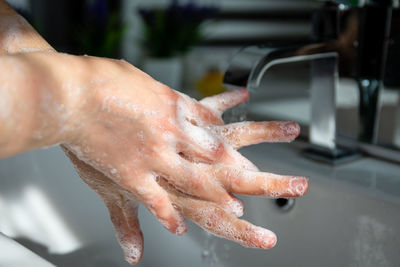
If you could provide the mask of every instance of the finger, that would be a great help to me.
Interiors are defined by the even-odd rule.
[[[156,171],[160,176],[164,177],[175,187],[183,192],[202,199],[214,202],[218,204],[227,211],[239,217],[243,215],[243,207],[242,203],[227,192],[216,179],[211,176],[206,174],[199,169],[195,163],[191,163],[184,159],[174,153],[169,153],[169,155],[158,164]]]
[[[184,215],[191,220],[204,229],[218,236],[238,243],[244,246],[252,248],[269,249],[276,245],[276,235],[272,232],[266,229],[254,225],[244,220],[239,219],[215,205],[208,203],[201,203],[199,201],[192,204],[190,208],[184,208]]]
[[[244,246],[253,248],[268,249],[273,247],[276,243],[276,235],[272,232],[266,229],[253,225],[246,221],[238,219],[237,217],[227,212],[213,203],[197,199],[195,199],[181,193],[168,184],[165,180],[161,180],[160,184],[169,194],[171,199],[179,208],[184,215],[186,217],[204,229],[218,236],[238,243]]]
[[[196,129],[192,133],[196,133],[192,138],[182,135],[182,139],[177,142],[176,147],[179,155],[185,159],[191,162],[200,163],[222,163],[232,165],[251,170],[258,170],[256,166],[229,145],[224,144],[219,138],[216,138],[209,133],[206,129]],[[203,132],[197,131],[199,130]]]
[[[180,122],[186,121],[196,126],[204,126],[212,124],[213,125],[222,125],[223,121],[221,117],[221,114],[217,112],[206,107],[197,101],[183,94],[179,94],[180,96],[176,102],[176,116]]]
[[[231,147],[229,146],[225,146],[224,153],[221,157],[220,160],[215,162],[217,164],[222,164],[234,166],[238,168],[242,168],[247,170],[258,171],[260,171],[259,170],[256,165],[242,155]]]
[[[148,210],[153,214],[164,227],[172,233],[178,235],[184,235],[187,231],[187,226],[182,214],[174,208],[170,200],[166,191],[161,188],[155,180],[156,178],[153,174],[148,174],[139,178],[129,179],[128,184],[124,184],[124,187],[129,190],[133,197],[143,203]]]
[[[143,252],[143,235],[141,231],[137,215],[138,213],[138,207],[135,201],[128,199],[119,193],[118,186],[103,174],[84,162],[80,160],[70,151],[66,147],[62,146],[63,150],[70,159],[83,181],[89,185],[94,191],[100,195],[107,207],[109,211],[111,221],[112,221],[117,239],[124,253],[126,261],[131,264],[137,264],[141,259]]]
[[[167,194],[157,183],[154,176],[150,174],[147,174],[140,178],[134,177],[123,180],[120,185],[129,191],[125,193],[131,193],[133,198],[142,202],[146,207],[159,221],[164,227],[172,233],[178,235],[184,235],[187,231],[186,223],[183,217],[172,205]],[[100,172],[93,168],[89,165],[81,161],[71,152],[67,148],[63,148],[74,164],[79,174],[86,183],[95,191],[103,197],[106,191],[109,194],[118,194],[119,192],[118,186]]]
[[[266,142],[289,142],[294,140],[300,133],[300,126],[295,122],[241,122],[220,126],[215,126],[211,127],[212,131],[223,138],[226,142],[236,149],[246,146]]]
[[[232,108],[245,102],[249,97],[249,93],[247,89],[241,89],[237,90],[231,90],[214,96],[208,97],[205,98],[200,101],[201,104],[218,113],[219,114],[221,114],[228,109]]]
[[[75,169],[83,181],[93,190],[98,194],[103,197],[106,193],[109,195],[119,195],[119,186],[114,182],[103,174],[103,173],[95,169],[83,161],[79,160],[76,155],[64,146],[62,145],[62,149],[69,158],[73,164]]]
[[[125,259],[129,264],[137,264],[141,260],[143,253],[143,235],[140,229],[138,217],[138,205],[131,200],[123,199],[117,201],[109,199],[104,200],[109,211],[110,216],[115,232],[118,241],[124,253]]]
[[[214,174],[219,180],[227,191],[234,193],[246,195],[259,195],[276,198],[279,197],[298,197],[304,195],[308,189],[308,181],[306,177],[285,176],[262,172],[251,171],[230,166],[224,166],[220,165],[212,166],[204,164],[200,168],[205,172]]]
[[[189,124],[191,125],[185,125],[185,131],[181,132],[182,138],[176,143],[176,148],[180,154],[184,156],[191,161],[196,162],[203,162],[210,163],[215,162],[221,157],[224,152],[224,143],[220,139],[216,137],[208,130],[204,128],[196,126]]]

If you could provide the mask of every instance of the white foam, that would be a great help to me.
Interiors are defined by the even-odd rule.
[[[168,131],[166,131],[162,133],[162,139],[167,143],[173,143],[173,142],[175,139],[175,137],[172,132]]]
[[[235,165],[241,168],[252,171],[259,171],[258,167],[253,163],[249,160],[243,156],[237,151],[232,148],[233,147],[227,144],[224,144],[224,148],[226,152],[227,153],[232,157],[233,157],[235,161]]]
[[[142,196],[147,195],[153,192],[152,191],[150,188],[149,188],[145,186],[137,186],[136,185],[135,190],[138,194]]]
[[[226,92],[219,95],[208,97],[200,101],[200,103],[213,111],[218,114],[222,112],[228,107],[232,106],[232,103],[237,103],[239,98],[244,94],[241,90],[232,90]]]
[[[142,243],[139,237],[136,236],[133,238],[128,237],[123,234],[116,229],[116,235],[119,243],[124,252],[125,260],[130,263],[137,263],[140,258],[142,254]]]
[[[160,114],[157,112],[158,111],[153,110],[145,109],[143,112],[144,115],[147,116],[156,116]]]
[[[193,143],[198,145],[202,147],[206,150],[216,150],[219,145],[219,140],[215,137],[212,134],[209,130],[192,124],[191,121],[195,120],[189,112],[188,114],[188,108],[184,100],[185,99],[178,99],[177,104],[177,118],[180,125],[183,129],[182,129],[191,140]]]
[[[217,208],[203,208],[199,213],[200,221],[197,221],[198,224],[207,231],[214,235],[237,242],[244,246],[249,247],[260,247],[260,243],[263,244],[262,247],[272,247],[276,241],[276,237],[274,233],[266,229],[256,226],[249,224],[246,229],[241,228],[237,228],[233,222],[229,220],[220,218],[220,213]]]
[[[303,195],[305,192],[307,188],[303,183],[298,183],[295,185],[293,185],[293,183],[299,181],[305,179],[303,178],[294,177],[290,179],[289,185],[291,189],[295,191],[297,195]],[[292,192],[293,194],[293,191]]]
[[[255,236],[258,241],[264,244],[264,247],[269,247],[273,246],[276,242],[276,235],[272,232],[270,230],[264,229],[264,228],[252,225],[249,224],[247,228],[249,230],[255,233]]]
[[[229,212],[233,213],[235,216],[239,217],[243,216],[244,211],[243,206],[243,205],[239,200],[235,199],[231,199],[226,205],[229,210]]]
[[[113,96],[108,96],[103,99],[102,108],[100,108],[104,111],[111,113],[115,111],[115,107],[117,107],[123,110],[126,110],[130,112],[129,116],[132,120],[136,120],[140,118],[140,116],[145,116],[147,120],[153,119],[148,117],[160,117],[160,114],[156,111],[152,109],[144,109],[140,107],[140,105],[127,101],[124,100],[119,97],[112,95]]]
[[[182,235],[187,231],[187,227],[185,222],[183,217],[179,222],[178,226],[175,233],[178,235]]]

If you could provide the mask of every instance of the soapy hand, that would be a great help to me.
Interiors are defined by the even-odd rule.
[[[299,126],[293,122],[247,122],[224,125],[221,116],[224,111],[247,100],[248,96],[247,90],[230,91],[198,102],[159,83],[129,64],[118,61],[112,61],[122,72],[117,72],[118,76],[109,78],[110,83],[105,79],[108,75],[101,75],[103,80],[95,85],[94,93],[87,105],[91,107],[91,116],[81,115],[82,122],[75,130],[77,136],[65,144],[68,154],[85,182],[102,197],[109,210],[119,241],[129,263],[138,263],[141,257],[143,246],[143,239],[139,226],[137,211],[138,202],[143,203],[165,228],[175,234],[181,235],[186,232],[185,216],[203,228],[217,235],[250,247],[268,249],[276,244],[276,236],[270,231],[238,219],[243,213],[243,205],[232,193],[273,197],[297,197],[304,194],[308,187],[307,179],[302,177],[284,176],[261,172],[235,149],[244,146],[264,142],[292,141],[299,133]],[[107,70],[112,70],[111,65],[107,65]]]

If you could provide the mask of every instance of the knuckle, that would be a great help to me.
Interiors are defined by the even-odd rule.
[[[212,147],[211,152],[211,153],[213,157],[213,158],[218,159],[222,158],[222,157],[225,153],[225,148],[223,143],[219,141],[218,141],[214,147]]]
[[[194,178],[193,180],[192,178],[191,184],[191,188],[195,191],[199,191],[203,189],[203,183],[201,178]]]

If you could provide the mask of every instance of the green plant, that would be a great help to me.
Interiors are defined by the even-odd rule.
[[[120,12],[114,10],[110,10],[106,0],[93,0],[87,2],[84,14],[85,19],[84,23],[77,28],[76,33],[76,40],[82,53],[85,53],[91,55],[114,58],[118,56],[119,51],[123,36],[125,32],[126,26],[120,24]]]
[[[195,45],[205,38],[202,33],[202,26],[205,20],[214,16],[219,11],[214,7],[200,7],[191,2],[187,4],[180,4],[176,1],[172,1],[168,7],[163,9],[159,8],[139,9],[139,13],[143,19],[144,25],[144,32],[143,45],[149,54],[154,57],[165,58],[185,54]]]

